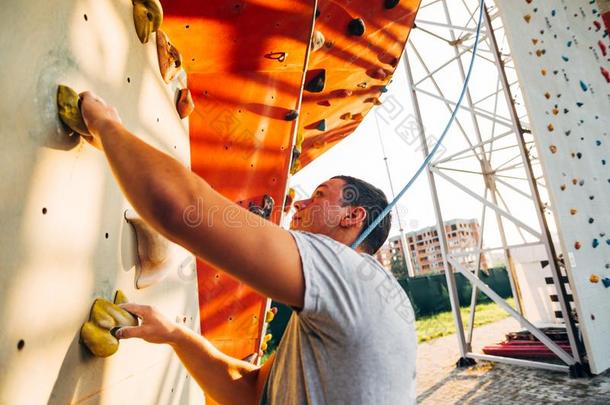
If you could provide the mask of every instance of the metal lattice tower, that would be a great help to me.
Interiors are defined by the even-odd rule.
[[[518,81],[500,17],[494,4],[488,1],[484,11],[480,42],[470,86],[445,144],[448,153],[434,158],[427,172],[451,302],[463,365],[479,359],[565,371],[580,363],[580,344],[561,278],[560,261],[551,237],[554,224],[548,205],[543,179],[525,109],[522,104]],[[421,6],[405,52],[406,72],[424,155],[428,153],[428,146],[435,142],[435,126],[447,120],[455,105],[455,99],[464,82],[474,43],[480,2],[476,0],[424,0]],[[511,248],[543,246],[548,257],[572,353],[567,353],[524,317],[519,284],[511,257]],[[481,291],[496,302],[551,350],[565,365],[479,354],[471,351],[477,292]],[[480,241],[477,251],[471,252],[478,256],[477,265],[470,269],[461,264],[458,255],[449,253],[443,220],[443,189],[470,199],[480,212]],[[516,305],[514,309],[479,279],[481,255],[502,252]],[[462,321],[453,271],[462,273],[473,285],[467,331]]]

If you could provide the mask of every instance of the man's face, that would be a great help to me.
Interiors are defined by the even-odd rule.
[[[345,181],[341,179],[330,179],[319,185],[314,191],[311,197],[307,199],[296,201],[294,204],[296,211],[291,221],[290,229],[304,231],[332,236],[340,225],[340,221],[345,216],[348,211],[349,207],[342,206],[343,188],[345,185]]]

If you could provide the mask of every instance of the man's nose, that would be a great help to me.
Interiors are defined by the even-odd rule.
[[[294,206],[297,211],[302,209],[306,207],[309,203],[311,200],[311,198],[307,199],[305,199],[297,201],[294,204]]]

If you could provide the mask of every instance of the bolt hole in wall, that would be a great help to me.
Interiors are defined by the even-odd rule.
[[[105,239],[108,239],[109,237],[109,233],[105,233]]]
[[[130,83],[130,77],[127,77],[127,83]]]
[[[22,339],[20,339],[17,344],[17,348],[20,352],[24,347],[25,345],[25,341]]]
[[[88,17],[87,14],[84,14],[83,16],[85,21],[88,21]]]
[[[45,215],[46,215],[47,211],[47,209],[48,208],[44,207],[42,209],[42,214]]]

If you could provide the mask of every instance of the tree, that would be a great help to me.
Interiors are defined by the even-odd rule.
[[[408,269],[404,260],[402,256],[397,255],[392,257],[391,266],[391,271],[396,278],[400,280],[408,278]]]

